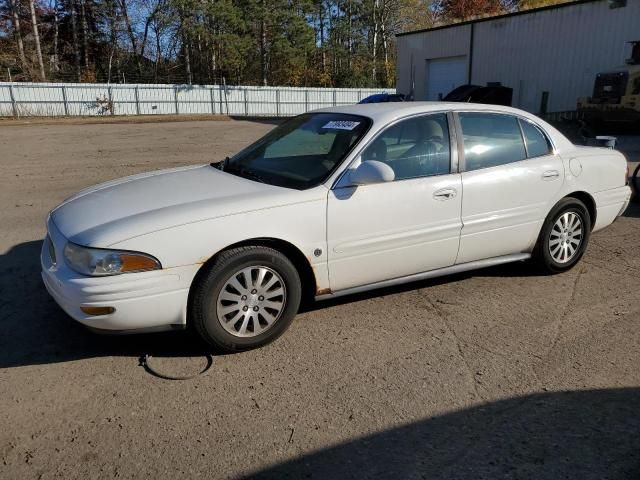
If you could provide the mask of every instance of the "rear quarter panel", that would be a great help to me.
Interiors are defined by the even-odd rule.
[[[627,162],[625,157],[618,151],[606,148],[576,146],[571,149],[562,153],[565,170],[565,194],[580,191],[588,192],[594,199],[596,205],[597,215],[594,231],[601,229],[613,222],[629,199],[630,193],[629,187],[625,186],[627,173]]]

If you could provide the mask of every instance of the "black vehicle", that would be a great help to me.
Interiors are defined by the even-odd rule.
[[[401,102],[405,101],[405,94],[397,94],[381,93],[379,94],[374,94],[367,97],[358,102],[359,104],[376,103],[397,102]]]
[[[482,86],[467,84],[458,87],[451,91],[442,99],[443,101],[462,102],[512,106],[513,89],[499,85],[494,85]]]

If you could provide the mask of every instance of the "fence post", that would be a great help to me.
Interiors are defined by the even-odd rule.
[[[215,100],[213,87],[212,87],[209,89],[210,93],[211,111],[211,115],[215,115]]]
[[[178,93],[177,86],[174,86],[173,88],[174,92],[174,96],[175,114],[177,115],[179,114],[178,99]]]
[[[13,87],[10,83],[9,87],[10,101],[11,99],[13,113],[14,117],[20,118],[19,117],[19,113],[18,111],[16,102],[13,89]]]
[[[108,100],[111,114],[113,117],[115,109],[114,107],[112,91],[112,88],[109,84],[108,89]]]
[[[139,115],[140,115],[139,93],[139,88],[137,84],[135,87],[135,92],[134,90],[135,95],[136,109],[136,114]]]
[[[243,88],[244,96],[244,106],[245,116],[248,116],[248,112],[247,93],[247,88],[245,87]]]
[[[337,98],[337,93],[335,87],[333,90],[333,106],[336,106],[337,105],[336,96]]]
[[[305,87],[305,107],[304,112],[306,113],[308,110],[308,91]]]
[[[276,116],[279,117],[280,115],[280,90],[278,89],[276,89]]]
[[[66,90],[66,86],[63,85],[61,88],[62,90],[63,102],[64,108],[64,112],[65,116],[69,116],[68,104]]]

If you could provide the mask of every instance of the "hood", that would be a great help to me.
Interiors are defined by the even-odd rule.
[[[303,192],[264,184],[229,174],[207,165],[202,165],[159,171],[127,177],[88,188],[69,198],[51,212],[51,218],[63,235],[72,242],[85,246],[106,247],[123,240],[147,233],[197,221],[292,203],[305,196]]]

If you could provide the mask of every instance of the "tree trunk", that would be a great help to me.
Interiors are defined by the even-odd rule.
[[[89,58],[88,35],[88,30],[86,17],[85,0],[80,0],[81,12],[81,22],[83,37],[83,50],[84,62],[84,66],[88,71],[89,65]]]
[[[352,0],[349,0],[348,5],[348,59],[347,64],[348,62],[348,69],[350,73],[352,66],[353,41],[353,28],[352,23],[353,19],[352,4]]]
[[[34,0],[29,0],[30,11],[31,15],[31,19],[35,44],[39,70],[40,74],[40,78],[42,81],[46,80],[40,41],[38,26],[35,8]]]
[[[323,10],[324,10],[323,0],[319,0],[318,4],[319,22],[320,43],[321,55],[321,59],[322,73],[324,74],[326,70],[326,54],[324,34],[324,14]]]
[[[260,46],[261,66],[262,86],[268,86],[267,75],[267,43],[266,20],[266,9],[265,0],[261,0],[261,11],[260,34]]]
[[[59,0],[55,0],[53,9],[54,19],[54,30],[53,51],[53,55],[52,70],[57,73],[60,70],[59,65],[58,44],[59,42]]]
[[[75,0],[71,0],[70,3],[71,16],[72,30],[73,48],[74,56],[74,61],[76,69],[77,81],[81,82],[82,77],[81,76],[80,55],[78,39],[77,22],[76,4]]]
[[[110,51],[107,83],[111,83],[112,60],[117,49],[117,30],[116,13],[116,9],[113,1],[108,1],[108,13],[110,28]],[[119,77],[119,71],[118,74]]]
[[[379,0],[374,0],[373,8],[372,23],[373,30],[372,51],[372,86],[376,86],[376,78],[377,74],[376,67],[377,50],[378,30],[378,18],[377,11],[379,3]]]
[[[156,40],[156,56],[154,70],[154,83],[157,83],[158,79],[158,70],[161,57],[160,29],[157,19],[154,23],[154,29]]]
[[[128,14],[128,10],[126,0],[120,0],[120,5],[123,16],[132,47],[133,54],[136,58],[138,73],[141,74],[142,70],[140,58],[138,54],[137,42],[135,36],[130,19]]]
[[[23,71],[27,69],[27,63],[25,54],[19,17],[19,13],[18,9],[19,7],[18,0],[9,0],[9,2],[13,17],[14,30],[15,32],[19,55],[22,66]]]

